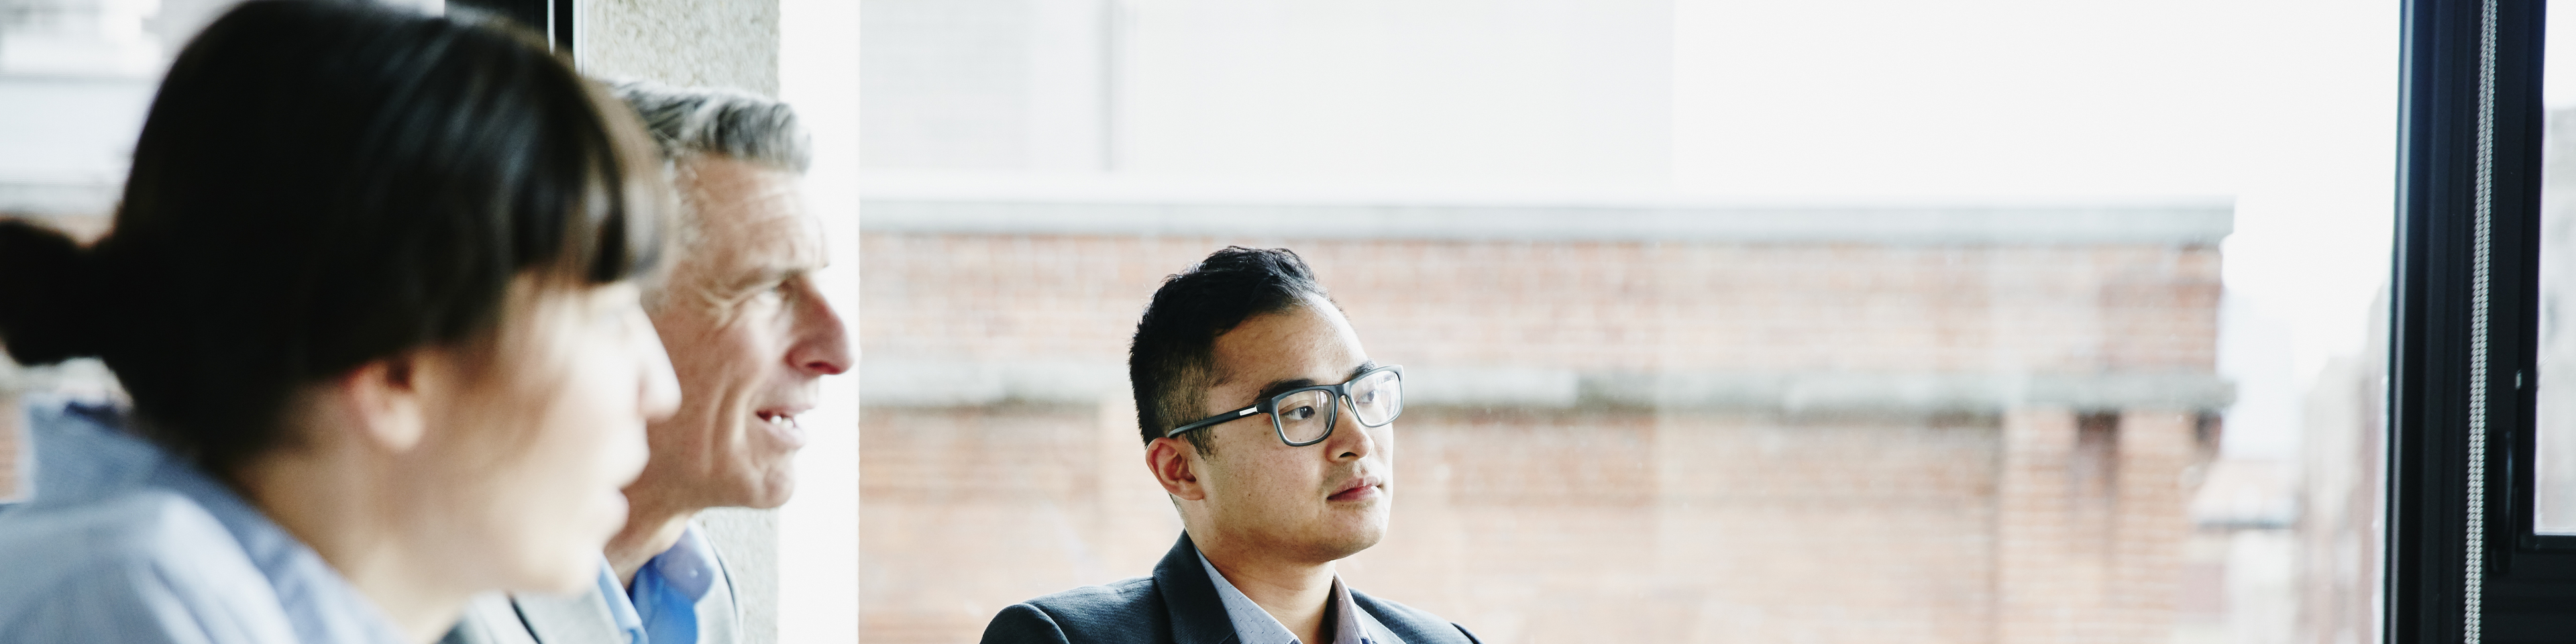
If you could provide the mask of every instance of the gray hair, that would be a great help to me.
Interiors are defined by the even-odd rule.
[[[675,87],[649,81],[633,80],[613,83],[611,92],[635,110],[666,158],[677,161],[700,155],[719,155],[804,173],[810,165],[810,142],[792,107],[780,101],[740,91],[692,87]]]

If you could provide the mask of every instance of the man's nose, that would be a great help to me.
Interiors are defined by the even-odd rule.
[[[803,304],[795,314],[795,336],[797,340],[787,357],[792,367],[815,376],[836,375],[850,370],[853,362],[847,333],[841,318],[813,282],[807,281],[802,288],[807,292],[799,299]]]
[[[1330,438],[1326,442],[1328,453],[1333,460],[1357,460],[1371,455],[1378,447],[1368,427],[1359,422],[1355,407],[1347,397],[1340,397],[1336,404],[1340,407],[1335,415],[1335,427]]]

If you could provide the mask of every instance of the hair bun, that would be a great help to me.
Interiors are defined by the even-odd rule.
[[[87,254],[75,240],[60,232],[19,220],[0,220],[0,346],[17,362],[29,365],[44,365],[99,353],[91,337],[95,325],[84,322],[89,315]]]

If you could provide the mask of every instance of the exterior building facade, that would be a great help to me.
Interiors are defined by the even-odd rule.
[[[1178,531],[1178,520],[1147,476],[1123,367],[1127,335],[1159,279],[1226,243],[1294,248],[1311,263],[1379,362],[1407,365],[1408,410],[1397,429],[1396,515],[1387,540],[1341,567],[1353,585],[1457,619],[1493,641],[2172,642],[2187,588],[2188,500],[2216,452],[2217,416],[2233,392],[2214,372],[2221,239],[2232,221],[2225,205],[1968,208],[1365,205],[1327,202],[1211,203],[1140,198],[1027,201],[905,198],[868,201],[863,256],[862,638],[871,642],[968,641],[1002,605],[1063,588],[1144,574]]]

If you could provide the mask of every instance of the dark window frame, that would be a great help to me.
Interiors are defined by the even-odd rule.
[[[576,52],[577,15],[575,0],[447,0],[451,11],[461,9],[507,18],[545,36],[555,51],[568,53]]]
[[[2385,639],[2405,643],[2566,641],[2576,637],[2576,537],[2534,534],[2534,388],[2538,329],[2542,104],[2540,93],[2545,0],[2409,0],[2404,6],[2396,244],[2392,275],[2389,392],[2388,531]],[[2473,457],[2482,438],[2483,458]]]

